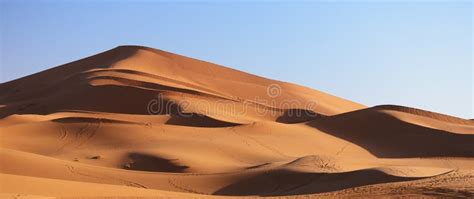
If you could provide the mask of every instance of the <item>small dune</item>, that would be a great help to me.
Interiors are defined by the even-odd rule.
[[[167,172],[179,173],[183,172],[190,167],[177,164],[175,161],[148,154],[140,153],[135,152],[128,155],[129,162],[124,164],[124,169],[143,171]]]

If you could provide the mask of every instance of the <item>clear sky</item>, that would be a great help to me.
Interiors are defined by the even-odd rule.
[[[370,106],[381,104],[397,104],[421,108],[467,118],[474,118],[473,65],[473,1],[418,1],[414,3],[409,1],[314,1],[296,2],[290,1],[236,1],[223,3],[216,1],[182,1],[178,2],[152,1],[82,1],[59,0],[53,1],[33,1],[1,0],[0,18],[1,50],[0,82],[4,82],[101,52],[125,44],[144,45],[212,62],[270,78],[301,84]]]

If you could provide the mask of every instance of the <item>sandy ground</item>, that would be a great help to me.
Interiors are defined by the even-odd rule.
[[[132,46],[121,46],[105,52],[0,85],[0,198],[223,198],[264,196],[290,198],[333,197],[390,197],[394,196],[474,197],[474,121],[408,107],[389,105],[369,107],[322,92],[293,84],[263,78],[225,67],[146,47]]]

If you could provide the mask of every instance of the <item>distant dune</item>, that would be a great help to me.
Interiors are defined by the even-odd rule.
[[[105,52],[5,83],[0,84],[0,197],[69,197],[92,198],[100,197],[179,198],[199,198],[233,196],[323,197],[406,196],[474,197],[474,121],[414,108],[392,105],[370,107],[302,86],[264,78],[222,66],[143,46],[121,46]]]

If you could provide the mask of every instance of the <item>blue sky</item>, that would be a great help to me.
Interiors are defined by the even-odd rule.
[[[2,0],[0,14],[1,53],[0,82],[4,82],[101,52],[119,45],[131,44],[148,46],[220,64],[266,77],[300,84],[371,106],[381,104],[397,104],[421,108],[467,118],[474,118],[473,63],[473,6],[471,1],[308,1],[301,2],[285,1],[234,1],[230,2],[206,1],[80,1],[32,1]]]

